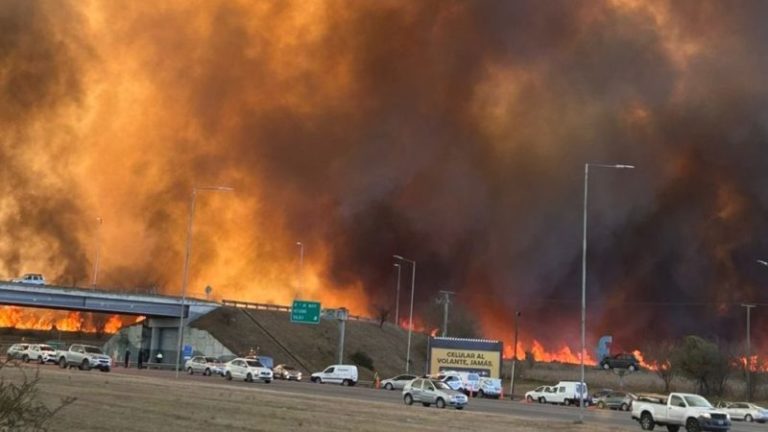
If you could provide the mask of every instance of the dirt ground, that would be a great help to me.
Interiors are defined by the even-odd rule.
[[[175,381],[171,378],[162,378],[61,370],[41,367],[39,389],[42,400],[52,406],[62,397],[75,394],[78,400],[60,412],[48,426],[50,431],[129,431],[144,432],[153,430],[195,432],[228,430],[235,431],[383,431],[421,431],[476,430],[480,423],[484,431],[588,431],[599,432],[620,430],[615,428],[601,428],[594,425],[577,426],[570,423],[522,419],[507,415],[489,414],[467,411],[424,409],[420,407],[407,407],[378,402],[365,402],[352,399],[291,394],[267,389],[263,386],[241,387],[185,381]],[[14,367],[0,369],[0,375],[5,379],[20,380],[20,370]]]

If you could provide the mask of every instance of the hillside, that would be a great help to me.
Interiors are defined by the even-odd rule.
[[[191,326],[207,331],[233,352],[245,355],[252,348],[258,348],[259,354],[274,357],[275,364],[284,363],[293,365],[307,372],[315,372],[337,362],[339,329],[337,321],[323,320],[317,325],[303,325],[290,323],[288,312],[222,307],[193,322]],[[381,329],[377,323],[349,320],[346,325],[344,362],[350,362],[350,355],[358,351],[367,354],[382,378],[404,372],[408,332],[388,322]],[[414,332],[412,338],[411,361],[411,371],[420,374],[425,372],[427,335]],[[360,371],[360,380],[370,380],[373,374],[361,366]]]

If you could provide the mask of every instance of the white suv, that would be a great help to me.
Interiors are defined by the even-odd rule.
[[[45,344],[33,344],[24,352],[24,360],[28,362],[30,360],[39,362],[40,364],[51,363],[55,364],[58,362],[57,355],[57,351],[49,345]]]
[[[34,274],[30,273],[28,274],[24,274],[21,278],[12,279],[11,282],[18,283],[30,284],[39,285],[45,285],[45,280],[42,274]]]
[[[273,378],[273,373],[270,369],[263,366],[259,361],[254,359],[236,358],[225,364],[223,374],[227,380],[238,379],[242,379],[248,382],[252,382],[256,380],[260,380],[266,383],[270,383]]]

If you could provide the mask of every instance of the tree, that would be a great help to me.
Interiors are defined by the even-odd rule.
[[[697,336],[686,336],[679,347],[675,351],[672,364],[679,368],[680,373],[696,382],[700,393],[706,396],[711,395],[722,396],[728,378],[732,369],[730,357],[720,351],[718,345]]]
[[[379,323],[379,327],[382,328],[384,324],[387,320],[391,312],[391,308],[389,307],[381,306],[377,308],[377,316]],[[399,322],[395,324],[399,325]]]
[[[673,363],[673,358],[676,347],[674,341],[670,340],[649,344],[643,351],[643,355],[645,362],[654,368],[654,372],[661,378],[664,383],[664,392],[669,394],[672,381],[677,374],[678,370]]]

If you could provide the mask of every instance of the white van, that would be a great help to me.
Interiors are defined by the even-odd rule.
[[[468,395],[476,395],[480,389],[480,375],[474,372],[452,371],[442,371],[439,376],[439,379],[447,384],[454,390],[463,392]]]
[[[546,402],[551,403],[569,405],[578,405],[580,402],[582,393],[586,406],[590,405],[590,398],[588,393],[587,384],[576,381],[560,381],[557,385],[552,387],[555,393],[548,393],[546,397]]]
[[[351,365],[331,365],[321,372],[312,373],[310,380],[317,383],[334,383],[346,386],[352,386],[356,384],[358,380],[358,371],[357,366]]]

